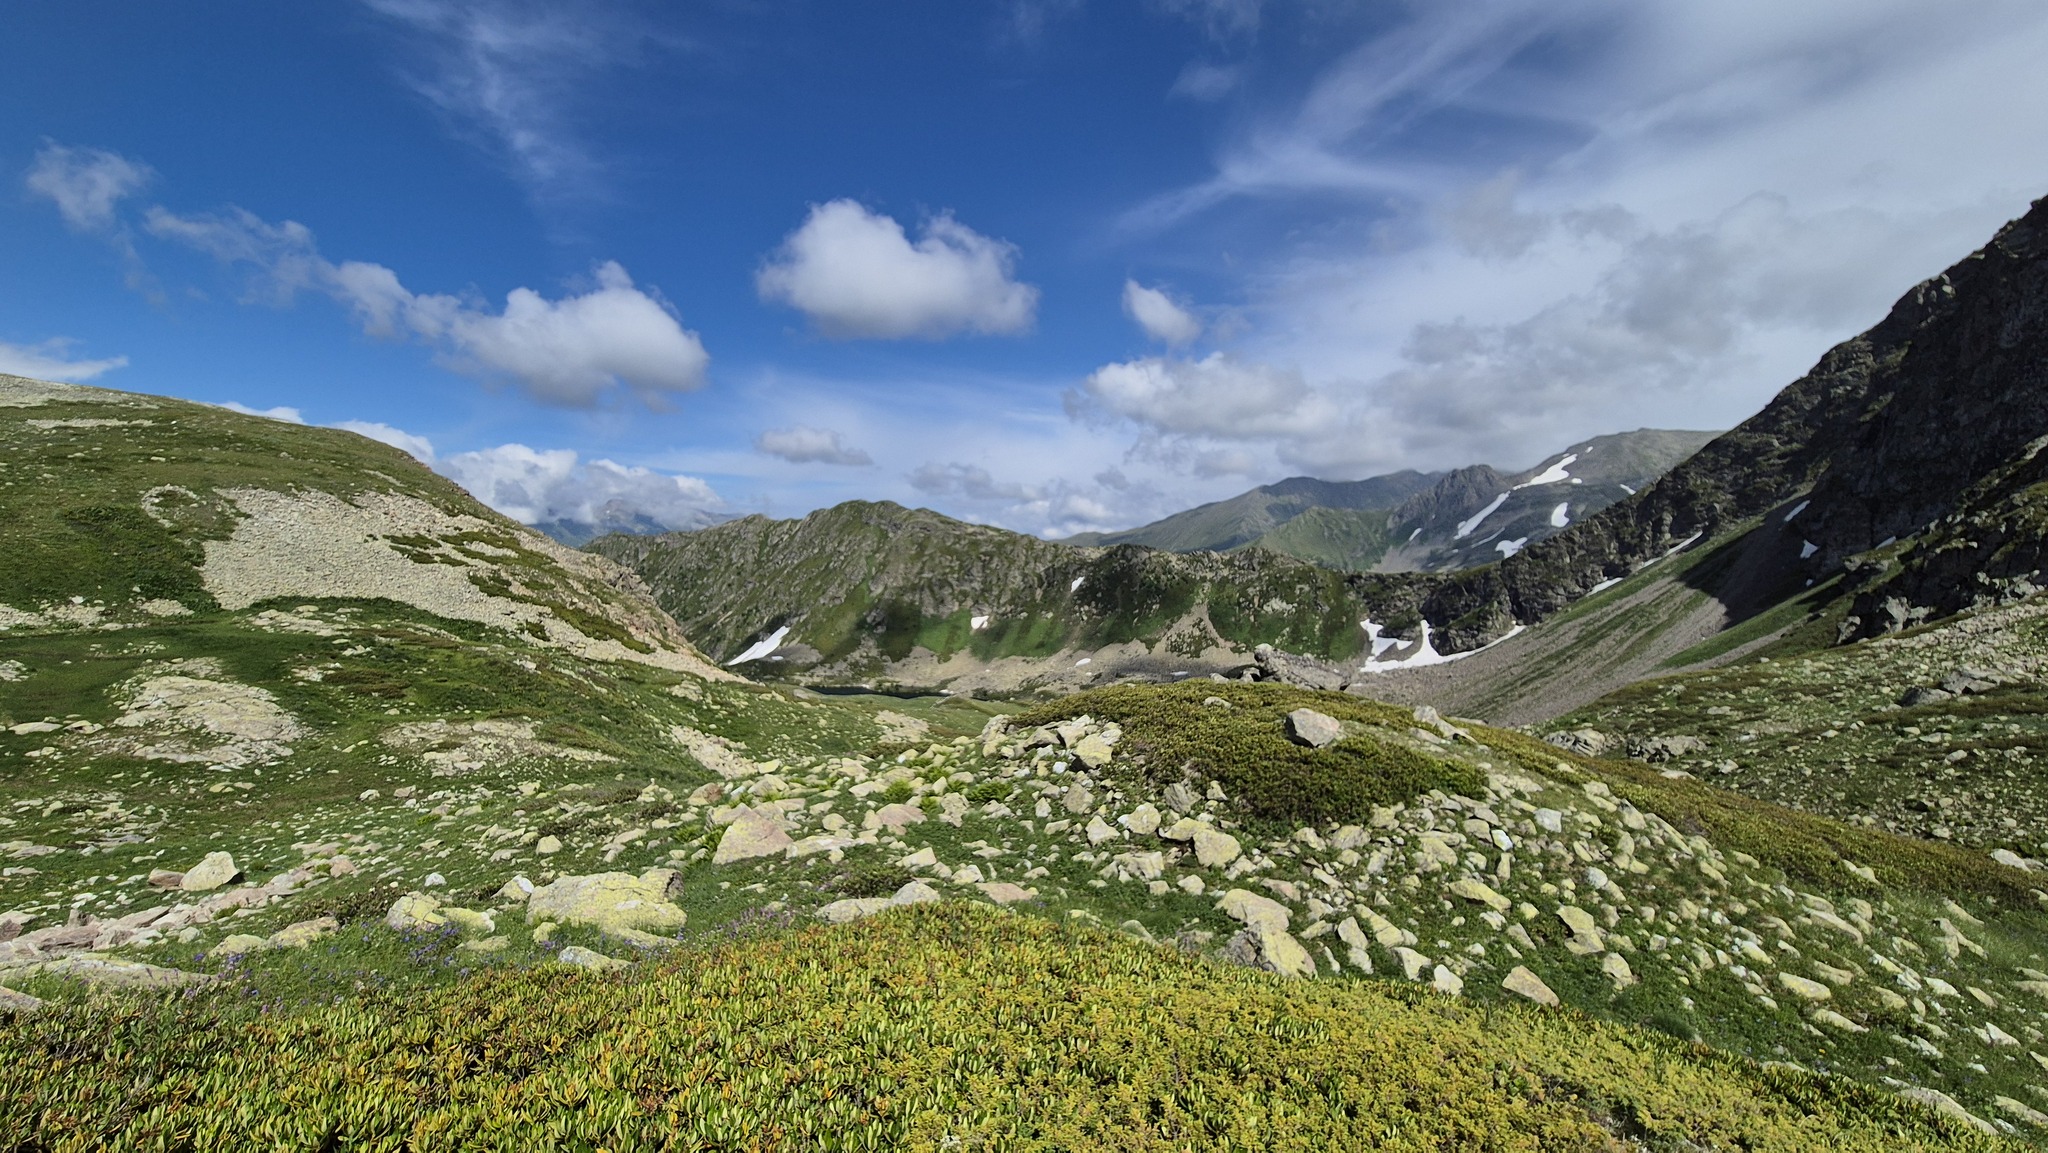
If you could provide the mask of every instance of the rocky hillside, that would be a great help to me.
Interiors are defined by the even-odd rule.
[[[1469,568],[1502,559],[1640,490],[1714,437],[1712,433],[1646,429],[1600,437],[1548,458],[1524,472],[1509,475],[1483,464],[1430,475],[1408,471],[1351,483],[1293,478],[1122,532],[1079,534],[1066,542],[1081,545],[1133,544],[1179,552],[1222,551],[1252,547],[1347,571],[1442,571]]]
[[[1082,549],[887,503],[848,502],[790,522],[752,516],[696,532],[601,538],[590,549],[638,572],[690,635],[721,661],[738,661],[761,673],[796,674],[819,684],[870,681],[991,689],[1076,687],[1127,674],[1169,677],[1245,666],[1259,643],[1342,660],[1362,651],[1361,601],[1343,574],[1261,551],[1179,554],[1130,546]]]
[[[1482,1136],[1504,1147],[1985,1148],[2045,1131],[2048,920],[2034,860],[1900,838],[1421,710],[1274,685],[1123,686],[1057,699],[1022,714],[962,697],[827,696],[740,681],[696,660],[616,569],[588,557],[577,567],[369,441],[152,398],[12,384],[1,412],[11,584],[0,659],[0,1148],[653,1144],[684,1134],[701,1145],[936,1147],[989,1143],[1158,1148],[1232,1144],[1340,1148],[1385,1131],[1437,1148]],[[1145,587],[1144,550],[1049,546],[1111,589]]]

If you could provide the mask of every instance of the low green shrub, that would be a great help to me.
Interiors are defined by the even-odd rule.
[[[1484,788],[1479,771],[1457,760],[1426,755],[1404,744],[1398,735],[1414,723],[1407,712],[1341,693],[1321,693],[1267,684],[1224,684],[1204,681],[1162,686],[1114,686],[1064,697],[1019,715],[1019,725],[1051,724],[1085,715],[1119,724],[1124,733],[1117,760],[1135,767],[1153,790],[1187,778],[1217,781],[1248,818],[1279,823],[1316,825],[1364,820],[1373,806],[1405,801],[1431,789],[1472,794]],[[1302,746],[1287,736],[1286,713],[1306,706],[1351,724],[1344,739],[1318,750]]]

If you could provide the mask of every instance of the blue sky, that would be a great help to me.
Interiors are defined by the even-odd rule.
[[[521,519],[587,518],[608,502],[674,526],[752,510],[790,516],[849,497],[888,498],[1038,533],[1124,526],[1291,474],[1353,478],[1402,467],[1525,466],[1583,436],[1639,426],[1724,427],[1741,419],[1911,285],[1962,256],[2048,188],[2048,8],[2009,0],[1940,7],[1891,0],[1337,3],[1326,0],[954,0],[868,4],[727,0],[692,5],[439,0],[20,2],[0,20],[0,369],[236,405],[364,431],[407,447]]]

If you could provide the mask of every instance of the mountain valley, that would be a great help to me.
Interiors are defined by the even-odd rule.
[[[1332,505],[1309,507],[1225,551],[1043,541],[880,502],[568,548],[481,505],[401,452],[359,437],[166,398],[0,377],[0,1015],[0,1148],[1226,1148],[1995,1149],[2048,1141],[2048,809],[2036,457],[2048,431],[2048,201],[1737,426],[1621,499],[1477,569],[1347,572],[1256,545]],[[1601,439],[1483,496],[1470,550],[1552,508],[1615,441]],[[1405,503],[1446,480],[1408,476]]]

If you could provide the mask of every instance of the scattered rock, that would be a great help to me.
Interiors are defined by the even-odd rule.
[[[440,913],[441,902],[434,897],[418,892],[411,892],[397,899],[387,913],[385,923],[390,929],[400,932],[416,932],[434,929],[446,924],[448,918]]]
[[[1304,947],[1283,929],[1248,927],[1233,937],[1224,947],[1223,956],[1225,960],[1270,971],[1285,976],[1312,978],[1317,972],[1314,962]]]
[[[901,906],[937,902],[943,900],[943,895],[924,882],[913,880],[902,886],[890,899],[892,905]]]
[[[890,898],[872,898],[852,898],[831,902],[821,907],[816,914],[820,919],[832,924],[842,924],[895,907]]]
[[[1090,811],[1096,805],[1093,793],[1084,785],[1076,783],[1067,789],[1062,799],[1062,807],[1070,814],[1079,815]]]
[[[564,877],[536,889],[527,902],[526,920],[530,923],[542,921],[588,925],[617,936],[632,931],[666,934],[683,928],[686,913],[668,900],[668,887],[675,877],[673,870],[651,869],[639,876],[621,872]]]
[[[215,955],[228,956],[236,956],[259,951],[267,947],[269,943],[266,938],[249,934],[232,934],[221,941],[211,950]]]
[[[1898,1097],[1925,1105],[1945,1116],[1979,1131],[1996,1136],[1999,1132],[1992,1124],[1970,1113],[1949,1095],[1938,1090],[1916,1086],[1910,1086],[1897,1092]]]
[[[1614,747],[1615,739],[1607,734],[1591,728],[1581,728],[1572,731],[1553,733],[1544,737],[1545,741],[1554,746],[1589,757],[1601,757]]]
[[[1089,844],[1095,846],[1119,838],[1119,832],[1097,815],[1092,817],[1085,829],[1085,834]]]
[[[1113,756],[1113,750],[1110,744],[1097,734],[1091,734],[1082,738],[1072,746],[1072,751],[1077,759],[1090,769],[1098,769],[1108,764]]]
[[[1453,883],[1449,889],[1454,895],[1475,903],[1483,904],[1494,910],[1504,912],[1512,906],[1512,902],[1489,886],[1475,879],[1463,878]]]
[[[911,825],[925,823],[926,815],[920,807],[902,803],[891,803],[877,810],[874,816],[877,825],[898,834],[905,828]]]
[[[178,886],[181,890],[187,892],[208,892],[242,879],[243,874],[230,853],[222,851],[208,853],[200,863],[184,873]]]
[[[1296,742],[1312,748],[1323,748],[1342,738],[1343,730],[1341,722],[1323,713],[1308,708],[1299,708],[1288,713],[1286,717],[1289,735]]]
[[[1010,882],[986,882],[977,886],[994,904],[1006,905],[1030,899],[1036,895],[1035,891],[1023,887]]]
[[[1199,799],[1193,790],[1184,782],[1177,781],[1168,785],[1163,791],[1163,798],[1171,809],[1177,813],[1184,815],[1193,811],[1199,803]]]
[[[1568,950],[1576,955],[1593,955],[1606,951],[1604,937],[1592,916],[1582,909],[1567,904],[1558,909],[1557,916],[1571,934],[1565,943]]]
[[[1559,1004],[1559,998],[1537,975],[1525,967],[1518,965],[1512,969],[1502,983],[1502,988],[1539,1004],[1554,1007]]]
[[[87,954],[83,954],[47,961],[35,966],[32,971],[47,975],[75,979],[98,987],[163,989],[181,987],[209,982],[214,978],[205,974]]]
[[[1121,823],[1135,835],[1141,837],[1153,835],[1160,827],[1161,815],[1155,806],[1148,802],[1139,805],[1130,813],[1121,818]]]
[[[630,967],[630,963],[595,951],[582,946],[570,945],[561,950],[556,959],[561,963],[569,965],[588,968],[598,971],[611,971]]]
[[[1811,1002],[1819,1002],[1829,1000],[1832,996],[1832,989],[1825,984],[1803,977],[1780,971],[1778,975],[1779,983],[1786,991],[1803,1000]]]
[[[1198,862],[1203,868],[1217,868],[1227,865],[1238,858],[1241,852],[1240,842],[1233,836],[1204,825],[1193,833],[1192,841]]]
[[[294,923],[272,934],[268,939],[270,946],[280,948],[305,948],[315,941],[338,932],[339,921],[331,916],[323,916]]]
[[[551,855],[561,852],[564,843],[557,837],[550,834],[539,838],[535,845],[535,850],[538,855]]]
[[[1231,889],[1225,893],[1216,906],[1219,911],[1253,929],[1285,930],[1291,917],[1290,910],[1278,902],[1243,889]]]
[[[1431,986],[1435,991],[1448,996],[1458,996],[1462,994],[1463,980],[1446,966],[1439,964],[1433,968]]]
[[[1602,959],[1601,972],[1610,979],[1617,990],[1629,987],[1636,983],[1637,979],[1626,959],[1620,953],[1609,952]]]
[[[743,860],[783,854],[793,843],[787,832],[775,819],[751,807],[743,807],[740,813],[726,828],[713,857],[713,864],[721,865]]]
[[[41,999],[0,985],[0,1014],[8,1013],[25,1014],[33,1012],[41,1008],[43,1004]]]
[[[1707,744],[1699,738],[1688,736],[1667,736],[1663,737],[1630,738],[1627,742],[1628,755],[1636,759],[1653,763],[1660,763],[1705,751]]]
[[[1423,972],[1431,966],[1430,959],[1411,948],[1402,946],[1396,947],[1393,951],[1406,979],[1413,981],[1420,980]]]
[[[157,869],[152,869],[148,876],[147,883],[152,888],[163,890],[176,890],[181,889],[185,874],[177,871]]]

